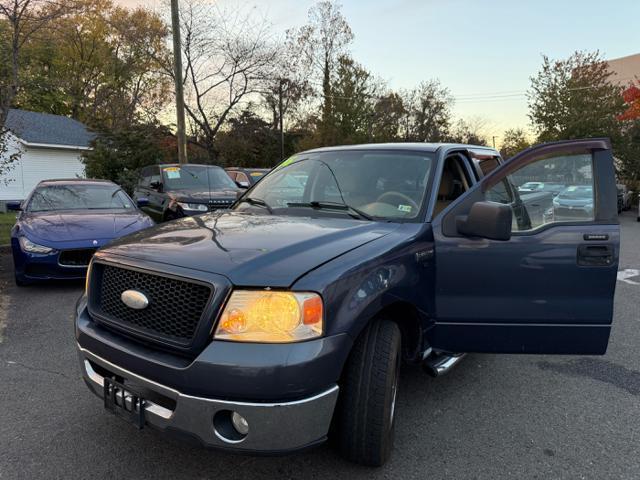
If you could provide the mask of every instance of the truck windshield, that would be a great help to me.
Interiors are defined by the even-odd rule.
[[[233,181],[222,168],[214,166],[202,166],[189,165],[179,167],[175,166],[162,168],[165,190],[218,190],[225,189],[236,190],[237,188]]]
[[[131,209],[135,208],[129,197],[116,185],[85,185],[54,185],[39,187],[33,192],[27,207],[27,211],[36,212],[62,210],[98,210],[121,209]]]
[[[427,152],[369,151],[343,151],[314,152],[292,157],[267,175],[260,183],[247,194],[249,200],[238,204],[237,209],[257,208],[255,200],[263,201],[274,214],[288,214],[297,209],[320,209],[340,215],[356,213],[359,218],[381,220],[409,220],[417,218],[422,208],[433,162],[433,156]]]

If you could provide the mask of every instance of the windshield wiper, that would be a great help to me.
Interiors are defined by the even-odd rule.
[[[312,201],[310,202],[293,202],[287,203],[287,207],[307,207],[317,209],[327,209],[342,210],[350,212],[352,216],[361,218],[372,221],[375,219],[366,213],[352,206],[345,204],[335,202],[319,201]]]
[[[271,206],[267,204],[264,200],[258,198],[252,197],[245,197],[241,199],[240,199],[238,203],[248,203],[252,205],[260,206],[266,208],[270,214],[273,214],[273,210]]]

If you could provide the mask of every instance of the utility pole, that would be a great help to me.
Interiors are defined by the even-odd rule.
[[[186,134],[185,129],[184,94],[183,90],[182,73],[181,42],[180,34],[179,11],[178,0],[171,0],[171,10],[172,26],[174,70],[176,102],[178,159],[180,164],[187,164]]]
[[[493,147],[495,150],[496,146],[496,136],[492,136]]]
[[[280,161],[284,160],[285,151],[284,146],[284,140],[283,117],[283,87],[284,79],[280,79],[279,84],[279,118],[280,140]]]

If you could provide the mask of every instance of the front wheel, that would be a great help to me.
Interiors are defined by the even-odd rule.
[[[337,411],[335,428],[336,439],[340,453],[349,460],[368,466],[381,466],[387,461],[393,446],[396,402],[401,361],[401,333],[396,323],[386,319],[380,319],[368,326],[355,343],[345,369]]]

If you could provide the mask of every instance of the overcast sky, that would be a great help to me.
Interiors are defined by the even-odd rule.
[[[353,57],[394,88],[410,88],[425,79],[438,78],[456,98],[455,115],[462,118],[481,117],[488,121],[487,135],[500,135],[506,127],[528,127],[526,99],[524,93],[529,84],[529,77],[539,69],[542,53],[557,58],[567,57],[576,49],[599,50],[609,59],[640,53],[640,0],[423,0],[342,0],[343,11],[355,35],[352,51]],[[265,15],[272,21],[276,32],[304,24],[313,0],[217,0],[226,4],[239,3],[247,7],[256,6],[258,14]],[[115,0],[122,4],[159,7],[164,0]]]

